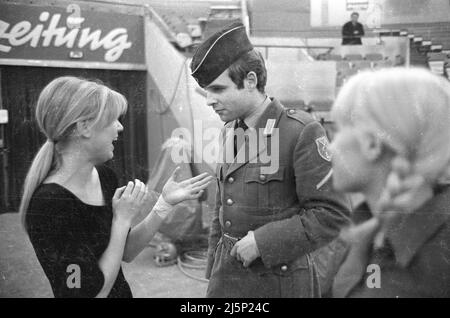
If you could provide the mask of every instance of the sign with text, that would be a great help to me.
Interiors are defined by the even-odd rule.
[[[346,10],[349,11],[366,11],[369,7],[369,0],[346,0]]]
[[[89,62],[139,64],[145,64],[144,43],[144,25],[142,16],[106,12],[82,11],[78,5],[72,3],[66,7],[34,6],[11,4],[0,4],[0,59],[15,59]]]

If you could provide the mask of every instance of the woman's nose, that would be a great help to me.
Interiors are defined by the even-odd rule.
[[[119,122],[121,121],[117,121],[117,124],[116,124],[118,132],[122,132],[123,130],[123,125]]]

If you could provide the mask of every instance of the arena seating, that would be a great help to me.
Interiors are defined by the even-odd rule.
[[[180,2],[172,3],[161,0],[151,0],[151,6],[165,24],[165,30],[163,30],[168,38],[179,50],[188,55],[192,49],[192,45],[199,43],[204,38],[206,38],[224,27],[236,21],[240,21],[239,13],[240,7],[240,1],[225,2],[223,6],[213,6],[208,2],[200,2],[202,1],[192,2],[186,1],[186,3]]]
[[[344,60],[351,61],[361,61],[363,60],[363,56],[360,54],[348,54],[344,56]]]
[[[349,63],[351,68],[359,70],[363,70],[372,68],[372,64],[370,61],[360,60],[356,60]]]
[[[344,58],[340,55],[336,54],[327,54],[325,55],[324,56],[324,60],[337,61],[342,61],[343,59]]]
[[[330,110],[333,103],[333,102],[334,101],[325,99],[323,100],[312,100],[312,101],[308,103],[307,107],[308,109],[307,110],[315,112],[325,112]]]
[[[367,30],[367,36],[372,33],[377,33],[384,36],[401,36],[410,38],[410,65],[429,68],[434,72],[441,75],[449,75],[449,54],[444,52],[450,48],[450,23],[441,23],[423,24],[382,25],[382,29],[374,30]],[[174,7],[163,1],[152,0],[152,6],[160,15],[168,27],[171,40],[182,51],[225,26],[233,21],[229,19],[217,19],[210,3],[194,3],[195,8],[181,5]],[[257,2],[253,1],[247,2],[251,17],[251,35],[256,36],[273,36],[277,37],[294,36],[301,38],[340,38],[340,27],[328,27],[312,28],[305,24],[290,19],[291,14],[309,14],[305,1],[300,2],[290,1],[288,7],[283,9],[282,15],[275,19],[271,14],[278,5],[268,0],[262,0]],[[347,77],[365,69],[376,69],[398,65],[403,65],[405,61],[404,57],[394,58],[388,58],[378,53],[369,53],[364,55],[354,54],[341,54],[330,53],[316,57],[318,60],[337,61],[337,84],[342,84]],[[201,18],[205,20],[202,37],[193,37],[192,32],[192,25],[199,22]],[[239,1],[234,1],[233,6],[239,6]],[[193,38],[189,42],[189,36]]]
[[[380,61],[377,61],[371,62],[371,68],[374,69],[378,69],[392,67],[394,65],[392,61],[388,60],[384,60]]]
[[[449,69],[450,56],[449,52],[450,46],[450,23],[433,23],[431,24],[419,24],[403,25],[404,29],[401,34],[403,36],[408,36],[410,39],[410,64],[413,66],[430,68],[435,74],[449,76],[448,67]]]
[[[365,55],[365,59],[371,61],[380,61],[384,59],[383,55],[378,53],[370,53]]]

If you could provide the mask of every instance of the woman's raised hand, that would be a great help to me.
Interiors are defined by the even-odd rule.
[[[177,167],[173,173],[164,186],[162,192],[163,197],[166,202],[172,205],[175,205],[183,201],[197,199],[203,194],[204,190],[214,178],[206,173],[201,174],[195,177],[179,182],[177,182],[178,176],[179,178],[180,167]]]
[[[116,189],[112,202],[113,211],[114,217],[126,222],[132,222],[134,218],[138,215],[142,207],[148,194],[146,185],[139,180],[136,179],[134,183],[131,180],[126,186]]]

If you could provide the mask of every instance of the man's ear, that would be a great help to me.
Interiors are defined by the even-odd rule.
[[[258,84],[258,80],[257,76],[255,72],[251,71],[252,72],[249,72],[244,80],[244,87],[247,89],[251,90],[256,89]]]
[[[364,157],[368,160],[372,162],[379,160],[383,154],[383,144],[380,138],[374,133],[368,130],[366,130],[361,132],[360,139],[361,151]]]
[[[75,125],[77,125],[76,130],[78,136],[86,138],[90,138],[92,135],[92,128],[88,121],[80,121]]]

